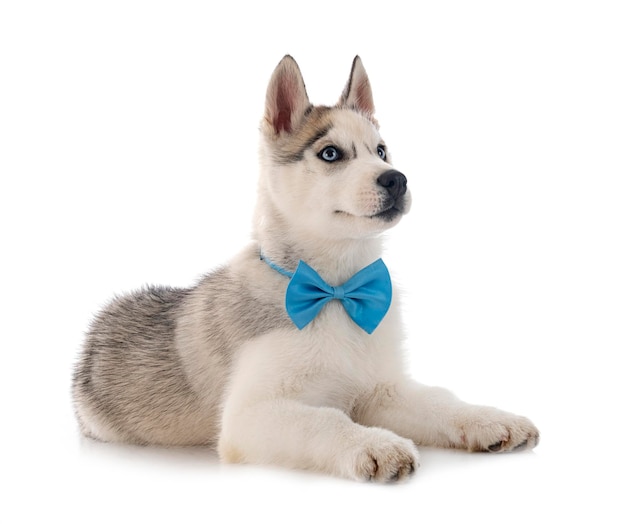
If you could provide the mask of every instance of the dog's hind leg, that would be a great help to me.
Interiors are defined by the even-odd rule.
[[[356,421],[367,426],[383,427],[412,440],[419,445],[426,445],[467,449],[473,451],[485,451],[496,452],[535,447],[539,439],[539,432],[529,419],[493,408],[468,404],[458,399],[450,392],[442,388],[424,386],[410,381],[404,381],[398,384],[379,384],[356,406],[353,417]]]

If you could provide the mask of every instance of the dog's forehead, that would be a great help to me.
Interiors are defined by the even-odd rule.
[[[380,134],[376,124],[366,116],[360,113],[350,109],[333,109],[330,121],[328,136],[337,140],[344,139],[354,140],[355,137],[359,136],[364,143],[376,143],[380,141]]]

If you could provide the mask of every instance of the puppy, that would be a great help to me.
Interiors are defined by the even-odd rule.
[[[173,446],[199,445],[216,447],[223,461],[273,464],[315,470],[352,479],[386,481],[403,479],[415,471],[419,463],[417,444],[495,452],[534,447],[540,434],[528,419],[492,408],[466,404],[444,389],[422,386],[408,377],[402,360],[400,312],[388,271],[381,259],[383,233],[395,226],[410,209],[411,199],[406,176],[392,167],[390,154],[379,132],[369,80],[359,56],[354,59],[348,83],[335,106],[313,106],[309,101],[302,76],[294,59],[286,55],[275,69],[267,90],[265,112],[261,124],[261,161],[253,241],[224,266],[208,274],[191,288],[151,287],[114,299],[92,322],[73,378],[73,400],[83,434],[106,441]]]

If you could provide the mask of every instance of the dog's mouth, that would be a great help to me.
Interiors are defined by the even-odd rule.
[[[392,199],[388,199],[385,204],[382,210],[370,216],[369,218],[374,219],[378,219],[382,220],[386,222],[390,222],[396,219],[400,215],[404,214],[405,208],[405,200],[403,196],[398,197],[400,198]]]
[[[346,216],[360,218],[379,219],[388,222],[395,220],[398,216],[403,214],[403,209],[404,207],[401,202],[394,202],[393,204],[378,212],[374,214],[370,215],[358,215],[354,214],[344,211],[340,210],[336,210],[335,213]]]
[[[402,210],[394,205],[391,207],[376,214],[369,216],[373,219],[381,219],[387,222],[393,221],[397,216],[402,214]]]

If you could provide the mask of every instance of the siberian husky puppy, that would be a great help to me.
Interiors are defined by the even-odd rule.
[[[419,465],[418,445],[496,452],[535,447],[539,433],[530,420],[493,408],[466,404],[446,390],[417,384],[408,376],[403,362],[401,313],[382,256],[381,234],[396,225],[410,208],[411,199],[406,176],[392,167],[389,151],[379,132],[369,80],[359,57],[354,58],[350,78],[336,106],[311,106],[299,68],[292,57],[285,55],[270,78],[261,128],[261,166],[252,243],[220,268],[208,274],[191,288],[151,287],[114,299],[92,322],[73,378],[73,399],[82,434],[105,441],[172,446],[214,446],[224,462],[262,463],[309,469],[358,480],[392,481],[408,477]]]

